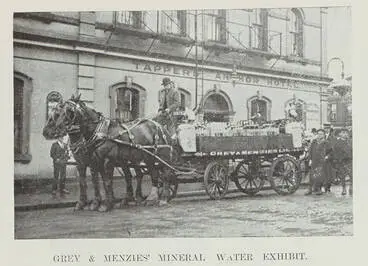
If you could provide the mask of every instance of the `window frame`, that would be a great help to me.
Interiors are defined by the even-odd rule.
[[[136,29],[144,29],[144,12],[142,11],[130,11],[125,10],[121,11],[116,11],[115,14],[115,20],[117,25],[123,27],[132,27]],[[132,22],[127,23],[123,22],[120,22],[118,18],[121,13],[124,13],[124,15],[128,13],[132,15]]]
[[[207,31],[207,40],[210,41],[223,44],[227,44],[228,40],[227,21],[227,14],[226,9],[213,9],[211,10],[206,10],[204,14],[205,16],[210,17],[211,17],[211,21],[210,22],[206,22],[206,24],[211,25],[211,29],[207,26],[206,32]],[[212,32],[208,32],[209,28]]]
[[[266,116],[266,121],[270,121],[271,119],[272,102],[268,97],[262,96],[258,93],[257,94],[247,99],[247,117],[249,121],[251,119],[252,103],[254,100],[258,100],[265,101],[266,103],[266,112],[267,118]]]
[[[224,122],[228,122],[231,121],[235,113],[234,111],[232,102],[230,98],[223,90],[217,89],[216,88],[207,92],[203,97],[200,104],[200,108],[199,112],[203,114],[203,117],[206,117],[206,113],[207,114],[212,112],[205,112],[205,104],[207,99],[214,95],[218,95],[222,97],[228,106],[228,112],[226,113],[212,113],[217,116],[221,116],[222,115],[226,121],[222,121]]]
[[[119,90],[124,89],[128,89],[132,91],[136,91],[138,95],[138,99],[137,108],[138,114],[136,118],[144,117],[145,113],[145,105],[147,94],[146,89],[141,86],[140,85],[133,82],[120,82],[110,86],[109,90],[110,108],[110,117],[113,119],[118,119],[117,115],[117,110],[119,105],[118,102]],[[131,105],[129,109],[133,108],[131,107]],[[135,92],[133,92],[132,97],[134,93]]]
[[[14,71],[14,75],[13,78],[21,80],[23,83],[22,116],[21,140],[19,146],[20,153],[14,153],[14,161],[22,163],[28,163],[32,160],[32,156],[30,152],[30,127],[31,119],[30,121],[31,107],[31,97],[33,89],[33,83],[31,78],[24,74],[20,72]],[[13,91],[14,89],[14,84],[13,85]]]
[[[161,29],[162,33],[177,36],[187,36],[187,26],[188,18],[187,11],[185,10],[164,10],[166,11],[161,11]],[[168,23],[170,23],[172,29],[172,27],[173,23],[177,28],[179,32],[174,32],[171,28],[171,30],[167,30]],[[175,12],[176,22],[172,21],[173,14],[169,13],[170,12]]]
[[[292,28],[291,28],[289,32],[291,36],[292,39],[291,44],[291,50],[290,54],[293,56],[304,58],[304,41],[305,43],[304,36],[304,18],[302,10],[301,10],[297,8],[292,8],[290,17],[289,22]],[[293,18],[295,18],[295,22],[294,20]]]
[[[251,45],[252,49],[260,50],[263,51],[267,52],[268,50],[268,18],[269,14],[267,9],[262,8],[260,9],[254,9],[253,12],[255,12],[255,20],[256,21],[251,24],[252,32],[251,36],[256,36],[258,41],[257,40],[257,45],[254,45],[254,40],[252,37],[250,40]]]
[[[189,108],[190,110],[192,105],[192,101],[191,97],[192,97],[190,92],[182,88],[178,88],[178,89],[180,96],[180,101],[182,105],[182,97],[183,95],[185,98],[184,103],[184,108]],[[182,108],[183,106],[181,106],[181,107]]]

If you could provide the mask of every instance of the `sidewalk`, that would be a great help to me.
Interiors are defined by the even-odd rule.
[[[14,198],[16,211],[24,211],[40,209],[73,207],[79,199],[79,184],[76,180],[66,182],[66,189],[70,191],[70,193],[61,198],[58,192],[56,196],[52,196],[51,191],[51,185],[46,185],[45,187],[39,188],[29,193],[16,193]],[[194,183],[192,184],[179,184],[177,197],[181,197],[201,195],[206,195],[202,183]],[[126,194],[126,189],[125,180],[121,178],[116,178],[113,183],[114,191],[114,195],[117,200],[121,200]],[[151,183],[149,179],[145,177],[142,182],[142,191],[143,195],[149,195],[151,188]],[[91,199],[94,197],[94,190],[91,181],[87,182],[88,187],[87,192],[88,198]],[[102,182],[100,181],[101,196],[104,198],[104,191]],[[235,185],[231,182],[229,189],[231,190],[235,190]],[[133,187],[135,190],[136,184],[135,179],[133,182]]]
[[[59,208],[74,207],[79,198],[79,184],[76,180],[72,180],[66,183],[66,189],[70,191],[70,193],[61,198],[58,192],[56,196],[52,196],[51,191],[51,185],[47,185],[44,187],[39,188],[31,193],[16,193],[14,197],[15,207],[15,211],[24,211],[54,208]],[[202,183],[190,183],[188,184],[179,184],[178,190],[176,198],[200,196],[207,196]],[[114,194],[117,200],[121,200],[126,195],[126,189],[125,180],[121,178],[117,178],[113,180]],[[149,195],[151,188],[151,182],[148,177],[144,177],[142,184],[142,191],[143,195]],[[94,192],[92,184],[89,178],[87,183],[88,187],[87,191],[88,199],[92,199],[94,196]],[[238,191],[234,183],[230,181],[228,194],[233,193]],[[102,197],[104,198],[104,191],[102,182],[100,180],[100,189]],[[271,189],[267,182],[262,190],[267,190]],[[135,179],[133,179],[133,187],[135,190],[136,184]],[[303,185],[299,188],[302,189]]]

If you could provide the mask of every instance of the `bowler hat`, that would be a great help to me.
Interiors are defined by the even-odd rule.
[[[171,78],[166,77],[164,79],[163,77],[162,84],[160,85],[164,85],[164,86],[173,82],[169,79]]]
[[[317,134],[319,132],[321,132],[325,133],[325,130],[321,128],[317,130]]]

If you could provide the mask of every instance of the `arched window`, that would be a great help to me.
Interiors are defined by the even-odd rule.
[[[248,99],[247,103],[248,115],[248,119],[250,119],[258,114],[260,115],[260,117],[263,121],[267,121],[271,120],[271,111],[272,103],[270,99],[261,95],[259,91],[258,90],[257,95],[256,95]]]
[[[146,96],[146,92],[144,88],[134,83],[129,83],[123,82],[110,87],[110,116],[112,119],[116,119],[124,123],[131,121],[144,116],[144,104]]]
[[[204,115],[204,120],[210,122],[230,122],[230,117],[234,115],[233,107],[230,99],[226,93],[221,90],[215,89],[207,92],[202,101],[201,104],[202,111]]]
[[[301,9],[293,8],[290,13],[290,25],[291,43],[292,47],[291,54],[295,56],[302,57],[303,57],[304,53],[304,40],[303,25],[304,21],[303,17],[303,13]]]
[[[15,71],[14,76],[14,149],[15,161],[25,163],[30,162],[31,158],[29,147],[30,139],[30,123],[31,103],[32,83],[32,79],[21,73]]]
[[[267,9],[254,9],[253,12],[252,16],[253,18],[251,39],[252,47],[253,48],[265,51],[269,50],[268,49],[268,13]]]

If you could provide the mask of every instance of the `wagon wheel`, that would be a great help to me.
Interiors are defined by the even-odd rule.
[[[269,180],[273,189],[280,195],[285,195],[294,193],[299,187],[301,182],[301,178],[300,165],[298,161],[293,157],[289,155],[285,155],[275,159],[272,164],[269,174]]]
[[[207,193],[211,199],[220,199],[224,197],[228,190],[229,182],[228,168],[225,164],[215,161],[210,163],[209,163],[206,168],[204,175],[204,181],[205,189]]]
[[[248,163],[244,160],[238,164],[233,174],[235,184],[240,191],[249,195],[254,195],[260,191],[263,188],[265,181],[260,170],[260,166],[258,162],[252,163]]]
[[[168,201],[169,201],[176,197],[178,188],[178,183],[176,178],[175,176],[171,178],[170,177],[169,184],[169,194]],[[163,182],[164,182],[160,175],[158,182],[158,194],[160,199],[163,193]]]

